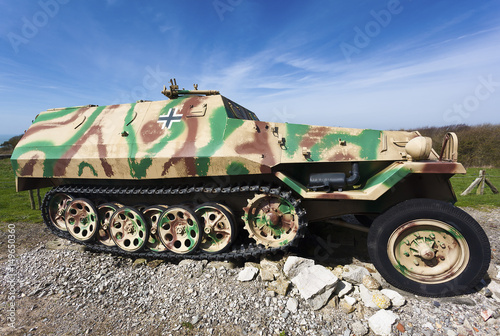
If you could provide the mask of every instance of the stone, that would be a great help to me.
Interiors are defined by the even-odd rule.
[[[492,297],[498,302],[500,302],[500,284],[495,281],[492,280],[488,285],[488,287],[487,287],[492,293]]]
[[[332,296],[334,291],[334,287],[327,289],[322,293],[318,294],[311,298],[306,301],[313,310],[318,310],[325,306],[328,302],[329,300]]]
[[[354,298],[354,304],[352,300],[341,299],[339,305],[342,310],[343,311],[348,314],[354,311],[355,310],[354,305],[356,301]]]
[[[311,307],[315,310],[319,309],[326,304],[333,293],[335,289],[338,279],[333,273],[326,268],[320,265],[315,265],[310,267],[302,269],[300,273],[291,280],[297,288],[302,298],[307,301]]]
[[[289,256],[286,261],[284,265],[283,270],[286,276],[291,279],[292,278],[296,277],[302,270],[302,269],[310,267],[314,265],[314,260],[295,256]]]
[[[404,305],[406,303],[406,299],[400,294],[396,291],[389,289],[382,289],[380,292],[386,296],[391,300],[392,306],[396,307],[400,307]]]
[[[426,328],[432,330],[434,330],[435,329],[432,323],[431,322],[427,322],[421,326],[423,327],[421,328]]]
[[[378,290],[381,286],[379,282],[374,278],[370,275],[367,275],[363,276],[362,284],[367,288],[370,290]]]
[[[273,272],[268,269],[262,268],[261,268],[260,272],[259,276],[260,275],[262,281],[271,281],[275,280],[275,276]]]
[[[480,291],[480,293],[484,295],[484,296],[489,298],[493,296],[493,292],[488,288],[487,287],[483,287]]]
[[[334,295],[333,296],[328,302],[328,305],[336,309],[339,307],[339,303],[340,299],[339,300],[338,296]]]
[[[344,299],[346,302],[353,306],[357,301],[357,299],[353,297],[349,296],[345,296]]]
[[[198,323],[201,319],[202,318],[198,315],[194,315],[196,316],[193,316],[191,320],[191,324],[194,325]]]
[[[481,316],[485,322],[493,315],[493,311],[490,309],[486,309],[481,311]]]
[[[289,298],[286,304],[286,308],[292,313],[296,313],[298,308],[298,301],[294,298]]]
[[[375,292],[372,297],[372,301],[375,303],[378,308],[383,309],[388,309],[391,305],[391,301],[388,297],[383,294],[379,292]]]
[[[392,326],[398,318],[398,315],[390,311],[386,310],[380,310],[369,318],[368,322],[371,329],[376,335],[387,336],[391,335]]]
[[[327,330],[323,328],[323,329],[320,330],[321,335],[324,336],[331,336],[331,333]]]
[[[342,276],[343,279],[352,283],[357,284],[362,284],[363,278],[365,276],[370,275],[369,271],[365,268],[364,267],[351,264],[352,265],[344,266]]]
[[[380,273],[376,272],[377,273],[372,273],[371,276],[373,277],[380,283],[382,287],[387,287],[389,284],[385,280]]]
[[[373,301],[373,293],[369,290],[363,285],[359,285],[360,296],[362,301],[365,306],[370,308],[379,309],[379,307]]]
[[[142,265],[146,265],[147,264],[147,260],[143,258],[137,258],[139,259],[135,259],[132,265],[134,267],[138,267]]]
[[[266,269],[267,269],[272,272],[275,276],[276,278],[279,277],[280,273],[280,267],[278,262],[271,261],[267,259],[262,259],[260,263],[261,270]]]
[[[450,336],[457,336],[457,335],[453,330],[449,329],[447,330],[447,334],[445,335]]]
[[[369,330],[367,326],[363,323],[359,321],[357,321],[352,324],[351,325],[352,333],[357,336],[363,336],[367,334],[368,334]]]
[[[184,259],[180,261],[178,265],[181,266],[186,266],[188,267],[196,263],[195,262],[195,261],[191,259]]]
[[[66,247],[69,250],[71,250],[79,252],[85,252],[87,249],[87,247],[83,245],[77,244],[71,244]]]
[[[252,267],[259,268],[260,270],[260,265],[259,263],[251,262],[245,262],[244,265],[244,267]]]
[[[150,261],[147,263],[147,267],[148,266],[152,268],[155,268],[160,265],[160,264],[164,262],[164,260],[158,259]]]
[[[254,280],[258,273],[259,273],[259,269],[255,267],[251,266],[247,266],[238,274],[238,278],[237,279],[242,282]]]
[[[353,288],[353,285],[350,283],[346,281],[342,280],[343,281],[339,281],[337,285],[334,293],[340,298],[344,297],[345,295],[350,293]]]
[[[65,240],[61,238],[57,238],[57,239],[45,242],[45,248],[51,250],[59,250],[64,249],[65,241]]]
[[[212,261],[207,264],[207,268],[224,269],[234,269],[236,268],[236,264],[234,262],[228,261]]]
[[[284,277],[280,277],[274,281],[270,282],[267,288],[267,290],[277,294],[280,295],[285,296],[287,292],[290,285],[290,282],[283,278]]]
[[[337,265],[332,271],[334,274],[335,275],[340,279],[341,279],[343,271],[343,266],[341,265]]]
[[[49,250],[71,250],[79,252],[85,252],[86,250],[86,246],[72,243],[66,240],[61,238],[57,238],[57,239],[51,241],[47,241],[45,244],[45,248]]]
[[[262,259],[260,263],[260,270],[261,268],[260,276],[263,281],[272,281],[279,277],[281,273],[280,272],[280,268],[278,263],[276,262],[271,261],[267,259]]]
[[[446,302],[451,303],[457,305],[461,305],[474,306],[477,304],[476,303],[473,299],[466,297],[446,297],[439,300],[442,302]]]
[[[404,324],[399,323],[396,325],[396,329],[402,333],[404,333],[406,330],[404,326],[402,325]]]

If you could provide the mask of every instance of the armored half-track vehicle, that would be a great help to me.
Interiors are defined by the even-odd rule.
[[[170,99],[106,106],[87,106],[51,109],[39,114],[16,147],[12,157],[18,191],[47,187],[54,187],[45,196],[42,207],[43,219],[50,230],[59,236],[85,245],[94,250],[133,256],[174,259],[185,258],[221,259],[246,258],[283,251],[300,243],[309,224],[348,214],[354,215],[369,226],[368,250],[373,263],[386,280],[399,288],[425,296],[442,296],[463,293],[476,285],[484,276],[490,261],[490,245],[484,231],[472,217],[453,205],[456,199],[449,180],[455,174],[465,173],[463,166],[457,162],[457,136],[451,132],[447,134],[439,151],[433,150],[431,140],[415,132],[356,129],[260,121],[254,113],[214,91],[184,90],[173,81],[162,92]]]

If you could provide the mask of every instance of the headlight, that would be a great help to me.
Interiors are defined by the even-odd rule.
[[[432,139],[428,137],[419,136],[412,139],[406,144],[405,148],[406,152],[410,155],[413,160],[423,160],[428,158],[431,152],[432,148]]]

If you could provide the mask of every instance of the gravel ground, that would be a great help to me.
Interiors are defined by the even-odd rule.
[[[177,264],[138,260],[84,251],[75,245],[63,243],[55,247],[44,242],[56,239],[40,226],[16,223],[16,247],[17,263],[13,273],[16,277],[15,285],[15,329],[8,325],[10,294],[7,247],[8,231],[0,231],[0,270],[2,301],[2,314],[0,318],[0,334],[5,335],[115,335],[344,335],[376,335],[369,327],[368,319],[378,311],[367,307],[360,301],[353,305],[354,311],[348,313],[334,296],[321,310],[313,310],[292,284],[284,297],[268,289],[269,283],[257,277],[254,281],[240,282],[237,275],[245,268],[243,264],[185,260]],[[407,301],[403,306],[389,309],[398,316],[390,332],[394,335],[500,335],[500,298],[487,290],[494,285],[500,286],[500,207],[492,210],[465,209],[482,225],[490,238],[493,256],[488,279],[474,293],[454,298],[424,298],[401,292]],[[344,235],[340,241],[330,245],[346,252],[345,243],[352,254],[328,261],[329,266],[353,263],[374,271],[362,248],[358,251],[351,249],[359,239]],[[481,315],[482,310],[492,315],[486,322]],[[286,257],[282,257],[277,264],[282,265]],[[383,288],[391,287],[381,280]]]

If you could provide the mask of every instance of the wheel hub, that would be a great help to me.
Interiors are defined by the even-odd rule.
[[[176,233],[179,235],[183,235],[187,232],[186,231],[185,225],[184,225],[181,224],[176,227]]]
[[[392,264],[396,269],[407,277],[418,282],[429,283],[440,283],[451,280],[459,274],[467,265],[469,258],[469,248],[465,240],[461,234],[448,224],[437,220],[429,219],[421,219],[409,222],[399,227],[391,236],[388,243],[388,254]]]
[[[175,207],[170,207],[163,213],[158,221],[158,235],[160,240],[167,249],[175,253],[182,254],[186,254],[194,252],[197,248],[201,240],[200,228],[195,214],[188,208],[181,206],[173,206]]]

